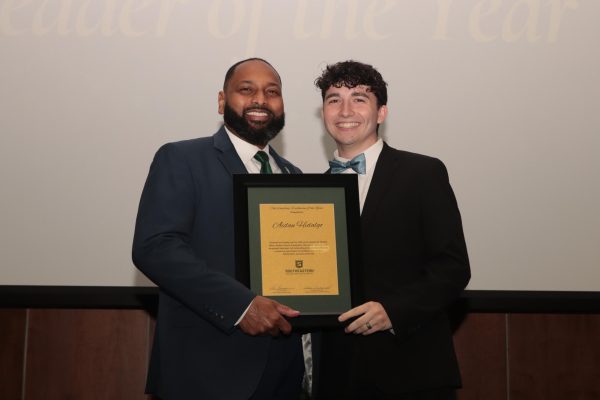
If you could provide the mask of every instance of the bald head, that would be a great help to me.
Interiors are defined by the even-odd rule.
[[[267,61],[261,58],[255,57],[242,60],[232,65],[227,71],[224,79],[223,90],[226,90],[228,84],[235,72],[238,66],[250,62],[260,62],[265,64],[272,69],[279,82],[280,86],[282,84],[280,76],[276,69]]]

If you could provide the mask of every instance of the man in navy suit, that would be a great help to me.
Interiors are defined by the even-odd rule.
[[[446,400],[455,398],[454,388],[461,384],[446,310],[458,297],[470,279],[470,269],[459,211],[444,164],[437,159],[391,148],[378,137],[378,128],[385,120],[388,112],[386,82],[372,66],[353,61],[347,61],[328,66],[316,82],[323,99],[322,115],[326,129],[337,145],[330,173],[358,173],[361,214],[362,259],[362,291],[366,301],[338,317],[346,328],[315,335],[315,353],[320,356],[315,363],[315,393],[319,399]]]
[[[140,201],[133,246],[134,264],[159,287],[159,306],[146,390],[165,400],[210,399],[242,400],[283,399],[296,399],[300,392],[304,367],[300,337],[291,333],[291,326],[285,317],[295,317],[299,313],[277,302],[255,294],[235,279],[232,175],[247,173],[300,173],[299,169],[278,155],[268,144],[284,126],[284,109],[280,76],[270,64],[263,59],[253,58],[238,62],[227,71],[222,91],[218,94],[218,110],[224,119],[224,125],[214,136],[166,144],[159,149],[152,163]]]

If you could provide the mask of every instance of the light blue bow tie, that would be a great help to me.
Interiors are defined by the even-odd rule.
[[[364,153],[361,153],[348,162],[343,162],[336,159],[329,161],[330,168],[332,174],[336,174],[341,173],[347,169],[352,169],[357,173],[362,175],[366,173],[366,162]]]

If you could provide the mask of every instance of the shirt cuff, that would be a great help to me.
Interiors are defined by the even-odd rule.
[[[241,321],[244,317],[248,311],[254,300],[254,298],[249,304],[247,307],[235,323],[234,326],[237,326]]]

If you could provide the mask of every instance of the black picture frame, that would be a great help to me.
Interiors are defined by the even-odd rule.
[[[360,290],[360,216],[357,177],[355,174],[239,174],[233,176],[236,266],[236,278],[254,291],[257,295],[262,295],[260,229],[260,204],[298,204],[321,203],[334,204],[335,240],[339,286],[339,295],[300,295],[266,296],[300,311],[302,315],[290,319],[292,326],[297,330],[336,327],[341,326],[337,319],[338,315],[361,303],[363,296]]]

